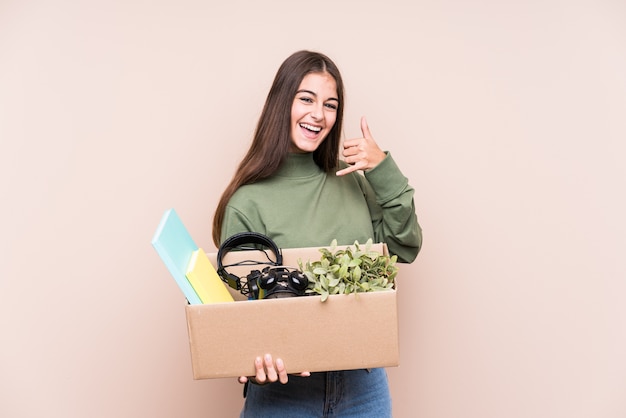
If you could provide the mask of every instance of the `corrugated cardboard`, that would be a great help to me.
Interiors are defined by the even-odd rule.
[[[269,353],[284,360],[288,373],[357,369],[365,368],[397,366],[399,357],[398,348],[398,328],[396,290],[332,296],[322,303],[319,295],[312,296],[250,301],[241,299],[241,295],[233,294],[240,300],[236,302],[186,306],[187,319],[194,379],[220,378],[255,375],[254,358]],[[299,258],[302,262],[320,260],[319,248],[283,249],[284,264],[297,267]],[[240,259],[251,259],[250,252],[229,252],[224,263],[232,263]],[[251,270],[248,266],[242,273],[234,269],[228,269],[243,278]],[[386,246],[378,244],[373,249],[386,254]],[[209,258],[215,266],[216,254],[212,253]]]

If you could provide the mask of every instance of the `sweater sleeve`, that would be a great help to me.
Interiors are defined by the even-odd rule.
[[[417,219],[414,202],[414,189],[408,184],[408,180],[402,173],[391,156],[388,152],[386,157],[378,166],[364,173],[365,181],[361,181],[363,189],[369,207],[376,240],[380,242],[385,242],[391,254],[397,255],[399,261],[409,263],[414,261],[422,245],[422,231]]]

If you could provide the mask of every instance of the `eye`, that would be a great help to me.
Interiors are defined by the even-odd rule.
[[[338,105],[334,103],[326,103],[325,106],[326,107],[329,109],[333,110],[337,110],[338,109]]]
[[[305,103],[313,103],[313,99],[307,96],[303,96],[299,98],[299,100]]]

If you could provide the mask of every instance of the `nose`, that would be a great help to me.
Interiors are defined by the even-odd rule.
[[[310,113],[311,117],[315,120],[320,120],[323,116],[323,111],[322,106],[315,105],[311,111]]]

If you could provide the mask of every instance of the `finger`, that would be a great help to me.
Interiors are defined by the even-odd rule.
[[[344,140],[342,145],[345,151],[346,150],[358,146],[361,140],[361,138],[353,138]]]
[[[370,132],[369,127],[367,123],[366,118],[363,116],[361,119],[361,130],[364,138],[371,139],[372,139],[372,136]]]
[[[286,384],[288,381],[288,377],[284,363],[281,359],[276,359],[276,368],[278,373],[278,377],[279,381],[283,384]]]
[[[342,176],[353,172],[359,170],[359,169],[356,164],[343,169],[336,172],[337,177],[338,176]]]
[[[344,169],[340,170],[336,172],[336,176],[343,176],[352,172],[355,171],[354,167],[351,166]]]
[[[267,378],[270,382],[274,382],[278,380],[278,376],[271,356],[270,354],[266,354],[264,359],[266,372],[267,374]]]
[[[264,366],[261,357],[257,357],[255,360],[255,366],[256,372],[255,379],[257,383],[261,384],[265,383],[265,382],[267,378]]]
[[[352,157],[359,156],[364,150],[363,143],[364,139],[360,139],[355,141],[354,145],[347,147],[346,146],[342,152],[343,157]]]
[[[344,162],[348,164],[352,164],[358,161],[359,160],[358,155],[358,151],[356,151],[352,149],[347,149],[349,150],[344,150],[343,155]]]
[[[248,380],[249,379],[245,376],[241,376],[238,378],[238,382],[241,384],[245,384]]]

